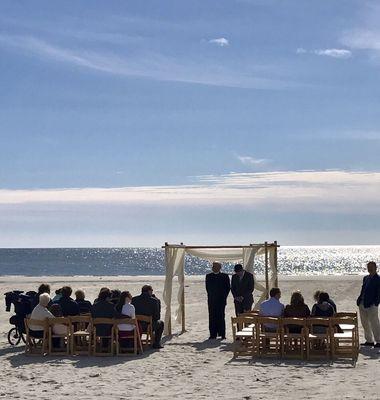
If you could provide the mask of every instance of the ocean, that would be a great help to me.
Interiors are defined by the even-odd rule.
[[[39,249],[0,249],[0,275],[19,275],[32,276],[55,275],[93,275],[97,276],[108,275],[164,275],[164,251],[160,248],[43,248]],[[380,246],[321,246],[293,247],[284,246],[279,248],[278,259],[279,273],[286,275],[325,275],[360,274],[366,272],[366,262],[372,260],[380,262]],[[185,267],[186,274],[191,275],[205,274],[210,268],[209,262],[187,255]],[[255,263],[255,271],[259,274],[264,273],[262,257],[258,257]],[[227,264],[222,267],[227,272],[232,272],[233,264]]]

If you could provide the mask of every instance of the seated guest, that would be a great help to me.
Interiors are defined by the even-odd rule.
[[[110,289],[106,287],[102,287],[99,292],[99,293],[104,290],[108,290]],[[93,304],[97,303],[97,302],[99,299],[99,297],[98,297],[94,300]],[[111,291],[110,292],[111,294]]]
[[[96,303],[93,304],[91,312],[92,318],[113,318],[115,313],[114,306],[109,300],[111,296],[111,291],[107,288],[102,288],[99,293]],[[107,336],[111,335],[112,326],[108,324],[98,324],[96,327],[96,332],[98,336]],[[105,345],[105,342],[102,344]]]
[[[79,307],[77,303],[70,297],[72,293],[72,289],[68,286],[63,286],[61,292],[62,296],[58,302],[56,303],[60,305],[60,306],[62,310],[63,316],[74,316],[79,315]]]
[[[329,298],[328,294],[324,292],[319,292],[318,303],[314,304],[311,312],[311,316],[316,317],[332,317],[334,314],[334,309],[332,305],[328,302]],[[326,331],[326,327],[324,326],[319,326],[315,325],[314,328],[314,333],[325,333]]]
[[[329,299],[329,295],[325,292],[320,292],[319,294],[318,301],[315,305],[314,303],[311,314],[314,317],[332,317],[334,314],[334,309],[332,305],[330,304]]]
[[[284,317],[291,318],[305,318],[310,316],[310,311],[309,307],[305,304],[304,299],[301,292],[297,291],[292,293],[290,304],[287,305],[284,310]],[[293,325],[289,325],[288,328],[290,333],[300,333],[302,328],[299,326]]]
[[[124,291],[120,293],[119,301],[115,307],[115,318],[129,318],[134,319],[136,314],[135,313],[135,307],[131,304],[132,296],[129,291]],[[118,324],[119,331],[131,331],[134,329],[134,325],[128,324]]]
[[[325,292],[327,296],[328,300],[327,301],[333,308],[335,314],[337,311],[337,307],[334,301],[330,298],[329,294]],[[318,290],[314,293],[314,299],[316,303],[318,303],[319,295],[321,292],[322,291]]]
[[[160,301],[153,293],[153,287],[149,285],[145,285],[142,287],[142,291],[141,295],[133,297],[132,302],[135,308],[136,314],[139,315],[152,316],[152,326],[154,334],[154,341],[153,348],[159,349],[162,348],[161,343],[161,337],[163,332],[164,326],[164,322],[160,320],[160,316],[161,306]],[[146,328],[145,324],[141,323],[142,329]]]
[[[47,293],[42,293],[39,297],[39,303],[35,307],[32,312],[30,318],[36,320],[44,321],[47,318],[54,318],[53,314],[46,308],[50,302],[50,295]],[[37,338],[43,338],[43,329],[41,326],[30,324],[29,328],[31,336]]]
[[[48,293],[50,298],[50,291],[51,291],[50,286],[49,284],[44,283],[39,286],[36,296],[35,294],[35,296],[33,301],[32,302],[32,309],[39,304],[39,296],[44,293]]]
[[[281,292],[279,288],[272,288],[270,291],[270,299],[266,300],[261,303],[260,308],[259,314],[262,316],[271,317],[281,317],[284,312],[284,306],[279,300],[281,297]],[[269,330],[273,330],[277,328],[277,326],[273,324],[265,324],[265,328]]]
[[[117,289],[113,289],[115,290],[111,290],[111,295],[110,302],[114,304],[114,305],[118,304],[121,293],[121,291]]]
[[[79,309],[79,314],[86,314],[91,313],[92,305],[90,301],[86,300],[85,299],[85,294],[83,290],[77,290],[75,293],[76,298],[75,301],[78,305]]]
[[[62,288],[58,288],[60,289],[55,290],[55,295],[52,300],[53,303],[56,303],[61,299],[62,295]]]
[[[130,318],[135,319],[135,307],[131,304],[132,298],[131,294],[127,291],[123,291],[120,295],[119,300],[115,308],[115,318]],[[118,324],[119,334],[119,339],[123,347],[133,347],[133,339],[131,335],[133,335],[133,330],[135,329],[135,325],[129,324]]]

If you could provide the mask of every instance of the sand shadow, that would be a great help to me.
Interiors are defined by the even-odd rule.
[[[351,359],[337,359],[333,361],[329,360],[317,359],[305,360],[293,358],[283,358],[269,357],[253,358],[246,356],[237,358],[233,358],[226,363],[226,365],[235,365],[239,366],[243,363],[258,367],[262,367],[264,368],[269,366],[274,367],[282,368],[286,367],[303,368],[309,368],[313,369],[324,368],[334,368],[336,369],[345,368],[343,369],[355,367],[357,363],[353,363]]]
[[[363,357],[364,355],[364,359],[379,359],[380,357],[380,349],[376,348],[373,348],[365,346],[361,346],[359,350],[359,352]]]
[[[220,339],[207,339],[201,342],[193,342],[187,341],[189,342],[175,343],[170,343],[167,345],[172,346],[189,346],[194,348],[198,351],[203,351],[209,349],[214,349],[218,348],[222,351],[232,351],[232,343],[225,342]]]
[[[133,355],[134,354],[119,356],[100,357],[81,355],[82,356],[50,355],[26,355],[23,348],[21,346],[16,354],[12,354],[6,357],[12,367],[17,368],[21,366],[30,365],[43,364],[51,366],[59,366],[63,364],[72,364],[74,368],[102,367],[112,366],[122,364],[128,362],[146,358],[158,351],[153,349],[146,349],[143,354]]]
[[[12,354],[16,353],[23,352],[25,348],[24,345],[17,346],[13,346],[9,345],[0,349],[0,357],[8,354]]]

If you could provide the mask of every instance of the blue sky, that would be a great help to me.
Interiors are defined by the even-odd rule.
[[[0,246],[113,246],[158,245],[167,240],[197,243],[248,242],[277,240],[284,244],[375,244],[379,242],[380,212],[377,199],[380,189],[380,73],[380,4],[375,1],[284,1],[266,0],[204,1],[64,1],[4,1],[0,2],[0,133],[1,147],[0,170]]]

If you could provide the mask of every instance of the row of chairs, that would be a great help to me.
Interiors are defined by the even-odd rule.
[[[354,365],[357,359],[359,351],[359,343],[358,320],[356,313],[338,313],[332,318],[298,318],[266,317],[260,316],[255,312],[240,315],[231,319],[234,345],[234,358],[243,355],[253,357],[259,357],[268,355],[280,357],[294,357],[305,359],[320,357],[331,359],[346,357],[351,358]]]
[[[102,318],[93,318],[89,315],[67,317],[47,318],[44,321],[25,318],[26,340],[26,344],[25,353],[29,355],[89,355],[100,356],[125,355],[135,355],[143,353],[143,347],[151,346],[153,342],[152,318],[142,315],[137,315],[135,319],[127,318],[120,319]],[[129,324],[133,329],[129,331],[123,331],[118,328],[120,324]],[[30,326],[39,326],[40,335],[35,335]],[[57,326],[59,326],[62,333],[57,333]]]

